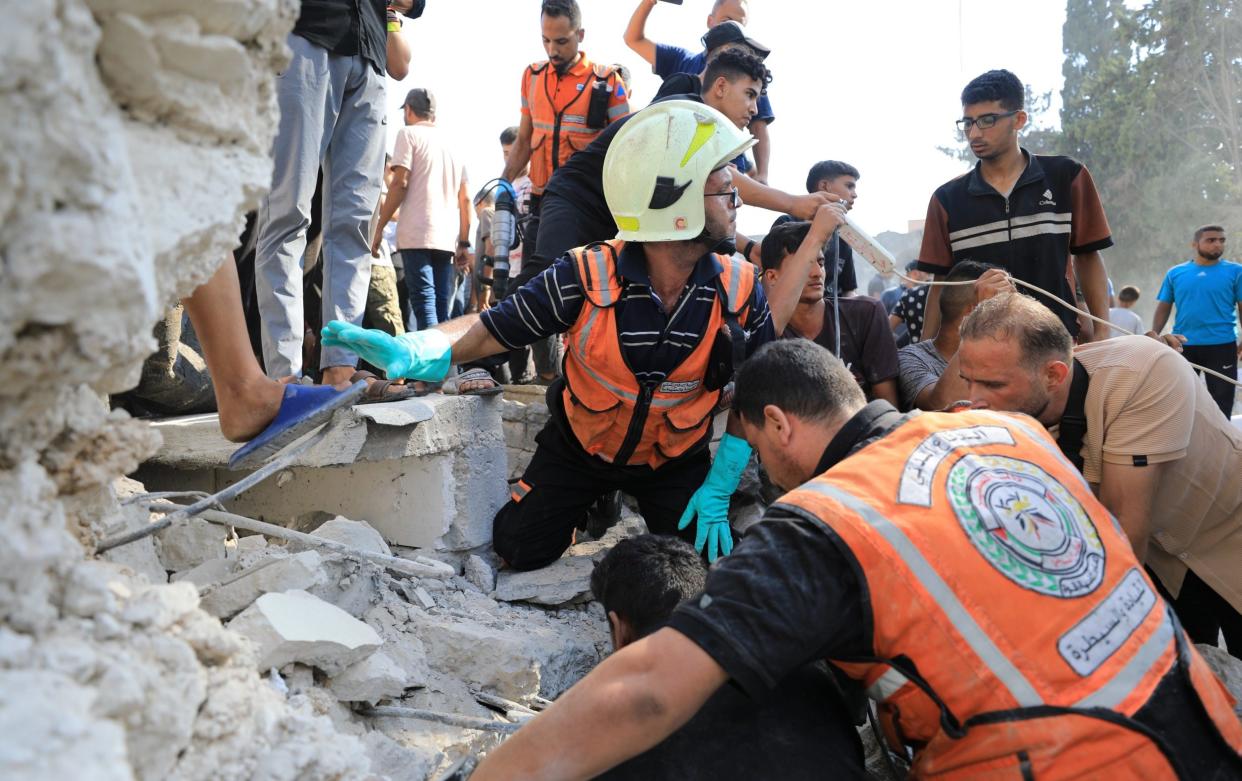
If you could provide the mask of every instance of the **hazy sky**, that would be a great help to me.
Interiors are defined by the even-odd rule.
[[[1039,93],[1061,87],[1063,2],[1050,0],[930,0],[840,2],[833,0],[751,0],[748,33],[773,50],[767,62],[775,77],[769,91],[774,111],[770,185],[802,193],[808,168],[818,160],[831,158],[849,161],[862,172],[854,216],[867,231],[906,230],[907,220],[923,218],[932,189],[965,169],[935,148],[955,143],[960,91],[969,79],[990,68],[1009,68]],[[389,81],[389,146],[402,121],[399,107],[408,88],[429,87],[438,99],[438,122],[457,138],[473,189],[500,173],[502,165],[497,137],[504,127],[519,123],[520,77],[526,64],[543,59],[539,22],[539,0],[428,0],[426,14],[403,28],[414,52],[409,76],[402,82]],[[632,110],[647,105],[660,84],[645,62],[625,46],[621,34],[638,0],[581,0],[586,34],[582,49],[595,61],[625,64],[633,75]],[[681,6],[660,2],[650,17],[647,37],[698,51],[712,0],[685,0]],[[739,217],[739,230],[764,234],[775,215],[745,206]],[[1046,122],[1056,123],[1057,92]]]

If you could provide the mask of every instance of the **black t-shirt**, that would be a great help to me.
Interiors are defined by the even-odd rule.
[[[870,397],[872,386],[879,382],[896,378],[899,373],[897,350],[886,312],[880,302],[870,297],[856,296],[839,299],[841,318],[841,359],[865,393]],[[783,334],[784,338],[803,337],[808,338],[835,353],[836,322],[833,313],[833,301],[830,297],[826,302],[823,324],[818,334],[812,337],[798,333],[789,325]]]
[[[793,671],[814,660],[874,656],[872,597],[858,560],[828,525],[798,509],[778,502],[751,528],[729,556],[719,559],[710,570],[703,595],[676,608],[669,625],[699,646],[725,670],[733,683],[754,699],[760,699]],[[1239,767],[1238,758],[1220,738],[1174,666],[1134,719],[1157,734],[1189,773],[1186,778],[1224,778],[1237,776],[1211,774],[1225,767]],[[911,418],[897,412],[886,401],[873,401],[853,416],[830,442],[816,470],[817,476]]]
[[[689,722],[656,746],[597,777],[607,781],[712,781],[775,778],[812,781],[823,779],[866,779],[861,739],[852,724],[832,674],[824,664],[810,664],[796,670],[757,703],[733,686],[722,686]]]
[[[361,55],[381,76],[386,71],[386,2],[382,0],[302,0],[300,14],[292,32],[336,55],[347,56]],[[414,0],[412,7],[405,15],[410,18],[416,18],[422,14],[426,0]]]

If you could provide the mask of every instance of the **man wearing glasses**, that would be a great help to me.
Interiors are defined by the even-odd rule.
[[[1109,311],[1107,275],[1100,251],[1113,245],[1108,223],[1093,181],[1086,167],[1069,157],[1032,154],[1020,147],[1018,135],[1029,119],[1023,108],[1025,92],[1022,82],[1008,70],[990,70],[971,81],[962,92],[963,116],[956,122],[979,162],[972,171],[937,188],[929,203],[918,268],[940,279],[960,260],[969,259],[997,265],[1019,280],[1029,282],[1072,303],[1076,276],[1092,315],[1107,319]],[[923,339],[934,338],[940,325],[939,288],[933,285],[926,304]],[[1050,299],[1037,295],[1062,321],[1073,336],[1079,331],[1076,313]],[[1108,328],[1097,327],[1087,341],[1109,338]]]
[[[543,567],[561,557],[589,508],[601,497],[619,489],[635,498],[651,532],[682,535],[713,559],[732,550],[727,506],[752,452],[733,418],[712,460],[708,447],[722,391],[744,359],[786,327],[820,249],[845,214],[841,206],[822,205],[804,243],[786,263],[791,270],[767,292],[759,283],[754,265],[731,256],[739,197],[730,160],[753,146],[755,140],[727,116],[702,102],[668,99],[634,114],[614,136],[603,163],[603,190],[618,238],[571,250],[490,310],[397,338],[334,321],[324,329],[324,343],[352,349],[394,377],[440,382],[452,363],[470,362],[564,332],[567,344],[562,377],[548,390],[549,422],[537,436],[538,449],[493,522],[493,546],[504,561],[519,571]]]

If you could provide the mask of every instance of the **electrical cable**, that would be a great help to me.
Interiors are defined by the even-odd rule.
[[[1140,335],[1076,307],[1058,296],[1033,284],[1009,275],[1010,280],[1018,285],[1039,293],[1055,301],[1068,309],[1086,317],[1095,322],[1127,335]],[[898,271],[894,268],[892,272],[899,278],[916,285],[924,284],[939,286],[951,286],[974,285],[976,280],[947,281],[941,280],[930,280],[925,282],[913,279]],[[1191,363],[1192,367],[1226,381],[1238,387],[1242,387],[1242,381],[1229,377],[1209,368],[1197,364]]]

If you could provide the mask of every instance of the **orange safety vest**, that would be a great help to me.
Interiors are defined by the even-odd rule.
[[[526,72],[529,100],[528,107],[532,123],[531,151],[529,175],[534,195],[542,193],[553,173],[575,153],[585,148],[613,121],[619,117],[609,111],[603,124],[598,127],[588,126],[588,113],[592,94],[598,89],[614,95],[620,77],[613,66],[590,63],[582,54],[582,60],[570,69],[586,66],[586,74],[574,80],[577,86],[564,106],[555,104],[558,78],[555,71],[546,60],[529,65]],[[568,73],[562,79],[576,78]]]
[[[893,431],[781,499],[782,505],[828,524],[857,560],[869,602],[874,658],[829,660],[865,685],[878,706],[889,744],[914,749],[913,777],[939,779],[1032,778],[1041,780],[1103,778],[1177,779],[1176,763],[1131,719],[1174,665],[1180,668],[1222,736],[1235,751],[1242,749],[1242,732],[1229,695],[1188,640],[1140,565],[1121,529],[1038,423],[1024,416],[974,411],[916,414]]]
[[[594,244],[571,251],[585,301],[578,318],[567,333],[563,369],[564,378],[563,405],[569,423],[581,446],[590,454],[620,465],[646,464],[653,468],[684,454],[706,438],[721,391],[705,389],[704,382],[715,337],[724,324],[734,336],[735,369],[741,332],[758,276],[753,264],[724,255],[716,255],[724,271],[717,278],[716,299],[701,342],[657,387],[640,383],[627,365],[621,348],[615,307],[623,292],[623,283],[617,273],[617,257],[625,243],[617,240]]]

